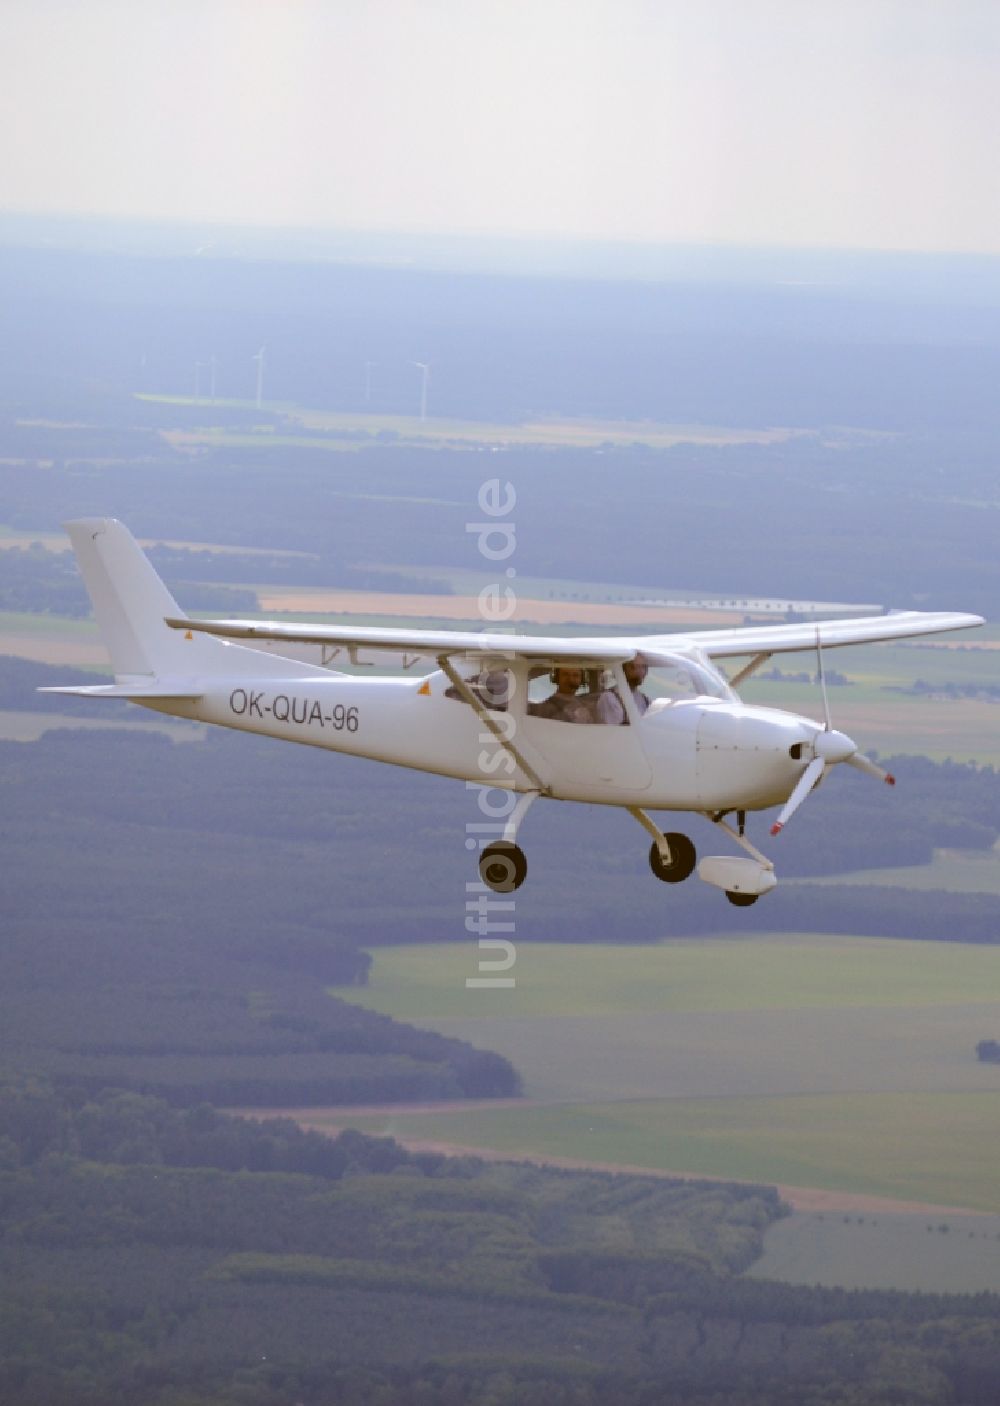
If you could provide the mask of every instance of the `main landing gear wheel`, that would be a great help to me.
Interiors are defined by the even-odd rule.
[[[652,871],[660,880],[670,883],[678,883],[688,878],[695,868],[696,860],[696,851],[693,843],[686,835],[679,833],[667,833],[665,837],[670,853],[670,860],[666,861],[662,858],[657,844],[654,840],[650,850],[649,861]]]
[[[739,907],[748,907],[754,904],[760,895],[730,891],[726,891],[726,896],[730,903]]]
[[[479,870],[482,881],[492,890],[499,893],[509,893],[519,888],[527,875],[527,860],[523,850],[515,843],[500,840],[492,843],[482,850],[479,860]]]

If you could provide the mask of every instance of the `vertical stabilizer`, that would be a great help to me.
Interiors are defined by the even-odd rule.
[[[88,518],[65,523],[116,676],[159,676],[189,673],[203,664],[205,650],[165,624],[165,618],[184,615],[129,530],[116,519]]]

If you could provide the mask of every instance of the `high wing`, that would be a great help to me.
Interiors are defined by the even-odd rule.
[[[378,650],[399,654],[434,657],[460,655],[475,655],[494,658],[567,659],[613,664],[633,658],[637,646],[632,641],[613,637],[591,638],[549,637],[461,630],[421,630],[380,627],[353,627],[238,620],[196,620],[185,617],[166,617],[166,624],[177,630],[200,632],[232,640],[314,645],[332,648]]]
[[[881,616],[776,625],[754,625],[735,628],[668,634],[609,637],[557,637],[455,630],[425,630],[378,627],[355,627],[231,619],[196,620],[185,617],[166,617],[166,623],[173,629],[203,633],[231,640],[313,645],[354,652],[360,649],[439,658],[458,655],[591,662],[610,665],[630,659],[640,650],[653,654],[663,650],[698,649],[710,658],[815,650],[818,641],[824,648],[888,641],[975,627],[985,622],[981,616],[952,612],[897,612]]]
[[[868,643],[881,642],[980,626],[985,620],[977,615],[953,612],[901,612],[881,616],[776,625],[755,625],[685,634],[685,641],[694,644],[712,659],[763,653],[771,654],[815,649],[818,643],[825,649]]]

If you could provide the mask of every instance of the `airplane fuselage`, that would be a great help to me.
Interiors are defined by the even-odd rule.
[[[810,744],[819,724],[784,712],[726,700],[703,698],[664,702],[625,726],[578,725],[532,716],[522,709],[494,714],[506,737],[543,780],[546,794],[557,799],[658,809],[707,811],[766,808],[786,801],[807,764],[792,752]],[[160,701],[146,706],[177,716],[501,788],[527,791],[534,786],[478,715],[445,693],[447,681],[438,673],[422,679],[366,678],[328,672],[323,676],[294,676],[211,680],[200,699]]]

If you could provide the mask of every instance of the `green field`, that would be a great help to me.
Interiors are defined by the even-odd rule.
[[[993,1216],[930,1217],[913,1214],[850,1214],[797,1212],[771,1226],[765,1237],[765,1252],[748,1273],[753,1277],[810,1285],[817,1283],[845,1288],[895,1288],[905,1284],[907,1291],[972,1293],[995,1292],[1000,1279],[1000,1218]]]
[[[474,944],[402,947],[377,951],[369,990],[337,993],[367,1006],[498,1050],[512,1059],[525,1077],[525,1105],[387,1112],[344,1119],[364,1129],[527,1155],[547,1155],[791,1184],[1000,1212],[1000,1070],[975,1060],[975,1043],[1000,1033],[1000,950],[986,948],[819,936],[669,942],[652,947],[523,945],[517,953],[515,989],[466,990],[465,979],[477,972]]]
[[[372,1009],[407,1019],[455,1017],[476,1020],[515,1017],[629,1017],[642,1012],[698,1013],[958,1005],[1000,1000],[1000,950],[856,937],[847,938],[806,935],[756,938],[682,939],[651,946],[523,944],[517,953],[515,990],[466,990],[463,982],[477,971],[475,944],[433,944],[376,949],[369,988],[352,997]]]
[[[111,673],[108,657],[94,620],[52,614],[0,611],[0,655],[31,659],[43,663],[91,669],[103,673]]]
[[[975,1094],[863,1094],[789,1098],[683,1099],[565,1105],[393,1116],[392,1132],[519,1156],[544,1155],[765,1183],[776,1183],[1000,1212],[1000,1087],[995,1092]],[[384,1131],[377,1119],[359,1117],[354,1125],[368,1131]]]

